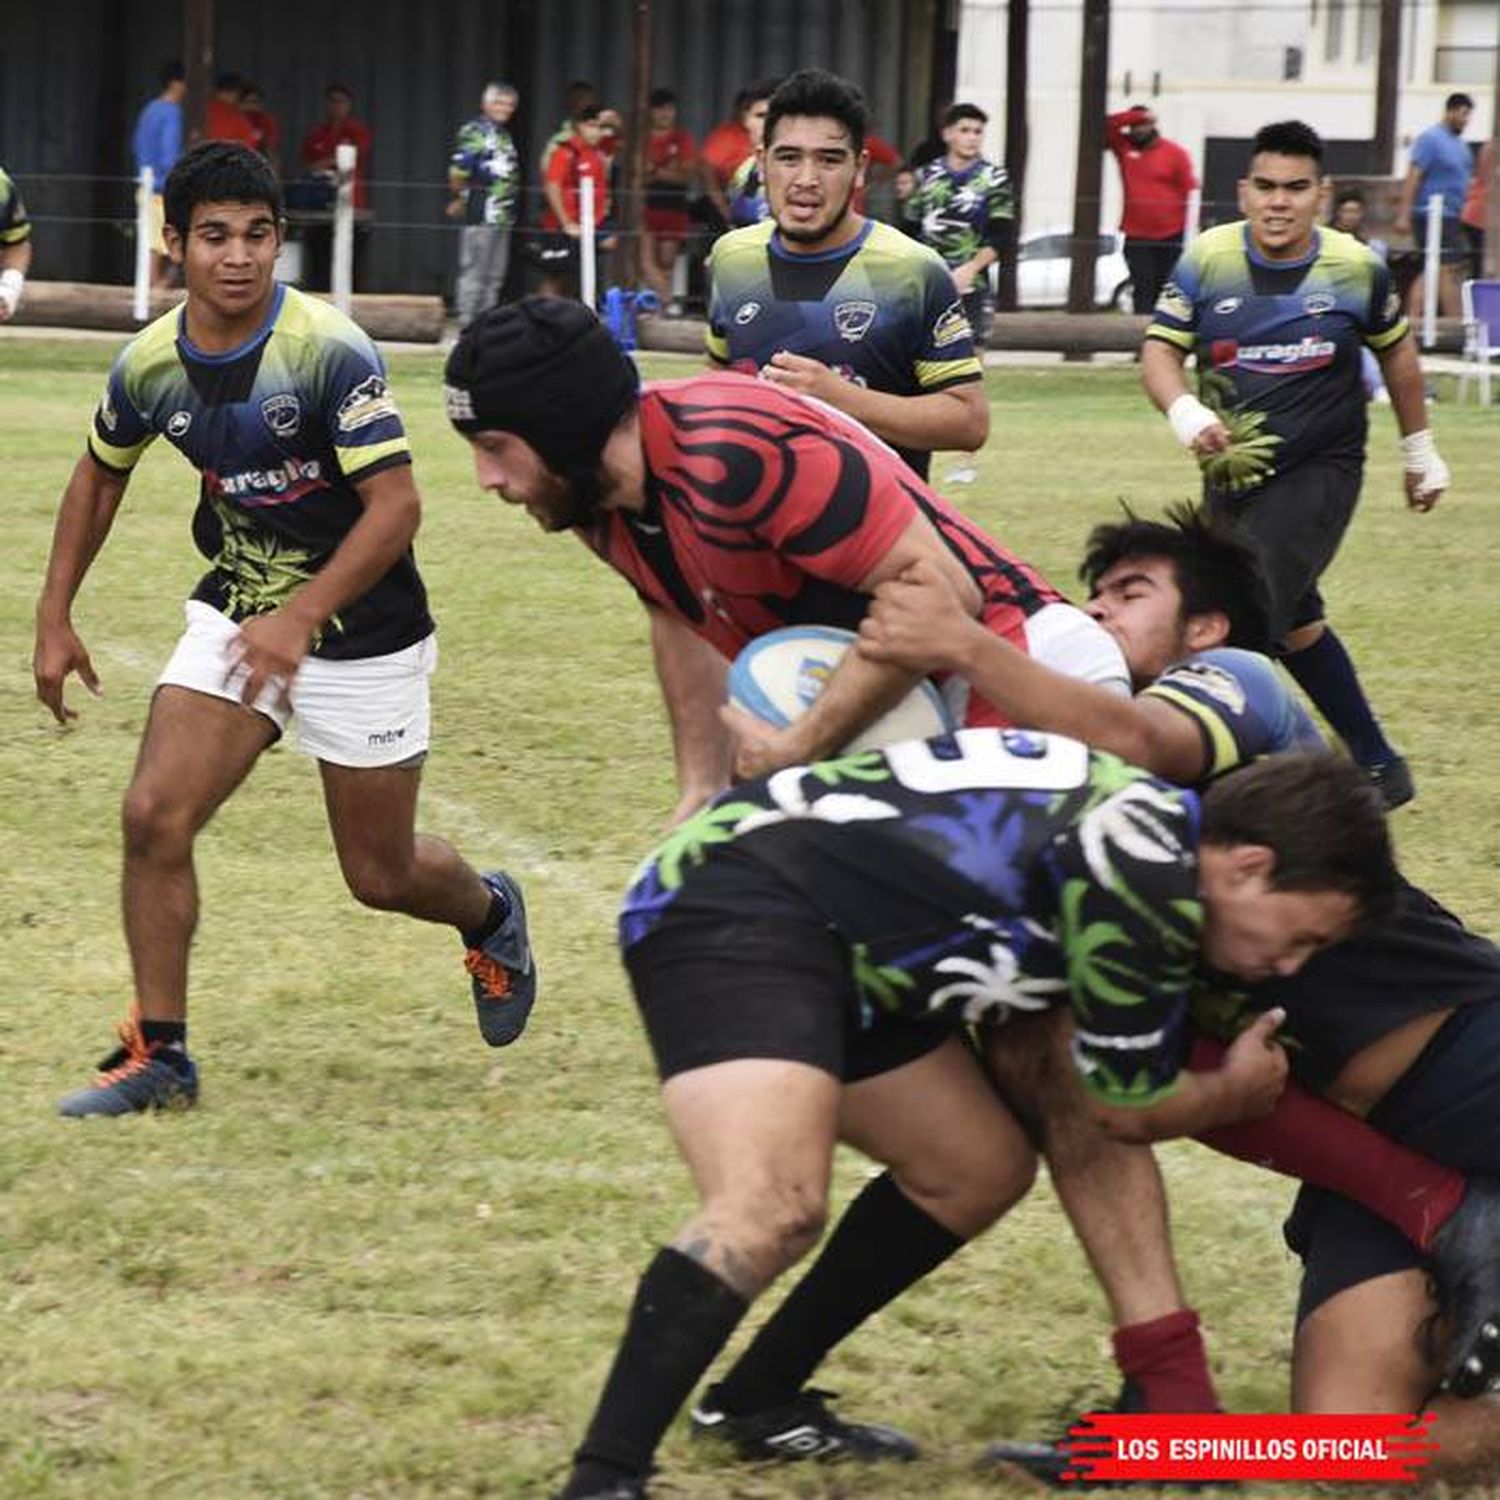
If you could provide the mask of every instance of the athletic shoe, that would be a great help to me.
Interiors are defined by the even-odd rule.
[[[965,485],[974,483],[978,477],[978,470],[971,465],[961,465],[951,470],[945,475],[944,482],[953,485]]]
[[[1415,796],[1415,786],[1405,757],[1397,756],[1390,760],[1371,764],[1365,768],[1371,782],[1379,793],[1387,811],[1393,810],[1413,800]]]
[[[138,1014],[134,1012],[116,1028],[122,1044],[99,1063],[100,1073],[93,1085],[65,1096],[58,1104],[58,1112],[65,1117],[116,1116],[154,1109],[191,1107],[197,1100],[199,1084],[196,1066],[186,1054],[161,1043],[146,1044],[140,1032]]]
[[[468,948],[464,963],[471,978],[479,1028],[487,1044],[497,1047],[515,1042],[525,1028],[537,994],[537,972],[528,936],[523,896],[517,883],[504,872],[485,872],[481,878],[487,887],[509,901],[509,914],[499,928],[477,948]]]
[[[1439,1305],[1452,1330],[1446,1380],[1451,1393],[1466,1398],[1481,1395],[1500,1378],[1500,1186],[1479,1177],[1471,1180],[1458,1207],[1437,1233],[1432,1246],[1432,1269]]]
[[[837,1393],[808,1387],[787,1403],[748,1414],[734,1416],[717,1409],[718,1385],[709,1387],[691,1413],[691,1432],[695,1438],[714,1439],[732,1444],[738,1457],[748,1460],[848,1459],[866,1462],[915,1460],[920,1454],[917,1445],[904,1434],[886,1425],[845,1422],[828,1407]]]
[[[1050,1442],[1003,1440],[987,1445],[978,1460],[980,1468],[1009,1467],[1022,1471],[1033,1480],[1051,1488],[1103,1488],[1126,1484],[1131,1481],[1090,1481],[1087,1485],[1064,1479],[1064,1472],[1075,1470],[1068,1439],[1062,1438]],[[1148,1408],[1139,1387],[1133,1381],[1126,1379],[1116,1400],[1108,1410],[1124,1413],[1145,1413]]]

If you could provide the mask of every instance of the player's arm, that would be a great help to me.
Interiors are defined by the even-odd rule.
[[[1160,338],[1148,336],[1140,349],[1142,382],[1149,399],[1166,418],[1179,442],[1197,456],[1222,451],[1229,443],[1229,432],[1215,414],[1190,391],[1185,371],[1187,350]]]
[[[726,695],[725,682],[728,664],[720,653],[680,620],[655,605],[647,604],[654,661],[671,728],[680,799],[667,823],[672,827],[695,813],[729,784],[731,764],[731,739],[718,714]]]
[[[929,451],[938,450],[976,451],[988,438],[990,415],[982,379],[975,379],[924,394],[902,395],[876,391],[846,380],[819,360],[779,350],[763,369],[765,379],[812,396],[850,415],[891,445]]]
[[[1206,777],[1211,767],[1202,732],[1187,715],[1166,703],[1146,697],[1126,698],[1043,665],[990,631],[960,606],[952,588],[924,561],[880,586],[860,629],[859,649],[862,656],[924,675],[939,671],[957,672],[1015,723],[1075,738],[1179,784],[1195,784]]]
[[[776,730],[730,708],[723,712],[739,738],[734,769],[740,777],[763,775],[782,766],[824,758],[836,752],[907,693],[922,674],[894,664],[876,661],[853,650],[846,653],[807,712],[784,729]],[[916,513],[882,558],[852,586],[868,595],[921,561],[927,565],[933,577],[952,593],[960,608],[977,616],[982,602],[978,584],[946,546],[927,517]]]
[[[403,557],[412,544],[420,524],[421,504],[410,462],[400,462],[353,481],[363,508],[362,514],[318,572],[271,612],[242,621],[230,654],[248,670],[241,696],[244,702],[253,703],[271,678],[290,681],[322,626],[342,608],[367,592]]]
[[[0,323],[8,321],[18,308],[22,297],[26,277],[32,264],[33,248],[31,240],[27,238],[16,242],[0,245]]]
[[[1400,432],[1407,505],[1420,512],[1431,510],[1440,500],[1450,481],[1449,470],[1437,451],[1429,428],[1424,379],[1413,339],[1408,333],[1391,346],[1376,351]]]
[[[100,685],[85,647],[73,628],[70,606],[110,530],[129,481],[129,473],[107,469],[86,452],[77,462],[60,502],[44,582],[35,613],[34,676],[37,696],[60,724],[78,716],[62,700],[66,676],[75,671],[91,693],[99,695]]]
[[[1137,1144],[1192,1135],[1270,1114],[1285,1085],[1288,1069],[1286,1054],[1273,1035],[1285,1019],[1285,1012],[1274,1008],[1257,1017],[1226,1050],[1220,1068],[1205,1072],[1184,1070],[1177,1075],[1172,1091],[1144,1108],[1110,1104],[1095,1096],[1091,1112],[1102,1130],[1116,1140]]]

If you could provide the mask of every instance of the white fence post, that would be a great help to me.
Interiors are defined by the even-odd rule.
[[[147,321],[150,314],[150,303],[153,223],[154,173],[150,164],[140,168],[137,193],[136,240],[133,316],[138,323]]]
[[[1187,201],[1183,240],[1184,250],[1198,236],[1201,216],[1202,192],[1200,187],[1190,190]]]
[[[357,158],[357,148],[353,143],[343,142],[336,146],[337,189],[335,197],[332,250],[331,286],[333,303],[345,314],[350,313],[352,292],[352,268],[354,221],[354,175]]]
[[[1424,255],[1424,275],[1421,343],[1424,348],[1432,348],[1436,342],[1436,323],[1441,271],[1441,247],[1443,228],[1443,196],[1435,192],[1427,200],[1426,239]]]
[[[597,304],[594,207],[594,183],[591,175],[582,176],[580,184],[580,299],[588,307],[593,310]]]

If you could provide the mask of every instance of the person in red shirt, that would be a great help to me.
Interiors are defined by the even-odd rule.
[[[553,297],[577,297],[580,292],[580,243],[582,235],[582,186],[586,179],[593,184],[593,220],[596,253],[615,249],[617,239],[608,222],[611,206],[608,163],[600,147],[602,128],[600,108],[591,105],[582,109],[575,119],[572,134],[553,145],[544,165],[544,190],[546,205],[542,217],[543,234],[535,254],[543,275],[540,294]]]
[[[314,180],[313,212],[303,234],[307,257],[304,285],[320,289],[331,289],[332,233],[331,211],[334,206],[334,186],[336,182],[337,148],[344,143],[355,146],[356,155],[353,173],[353,204],[356,212],[367,209],[367,179],[372,140],[370,129],[352,113],[353,94],[343,83],[332,82],[325,91],[325,118],[305,134],[299,151],[305,173]],[[354,282],[357,286],[363,279],[361,272],[368,238],[368,225],[357,222],[354,241]],[[316,211],[319,205],[327,212],[327,217]]]
[[[903,158],[899,149],[890,142],[872,133],[865,136],[866,166],[864,182],[856,188],[851,208],[854,213],[863,214],[867,212],[868,189],[896,178],[903,164]]]
[[[241,108],[255,135],[253,146],[268,162],[276,173],[280,174],[280,155],[281,133],[278,119],[266,109],[263,91],[258,85],[247,82],[242,89]]]
[[[1155,113],[1142,104],[1107,116],[1106,141],[1119,166],[1124,192],[1124,208],[1120,225],[1125,237],[1125,256],[1131,272],[1134,312],[1149,315],[1182,250],[1190,193],[1200,186],[1187,150],[1159,133]]]
[[[986,629],[1062,672],[1128,692],[1123,660],[1113,641],[1042,576],[924,484],[894,451],[851,418],[821,402],[736,373],[709,373],[640,387],[635,365],[590,312],[571,303],[531,296],[477,317],[456,344],[445,369],[447,415],[471,443],[479,484],[529,512],[546,531],[572,530],[631,585],[648,611],[653,651],[676,747],[680,797],[672,822],[691,816],[730,782],[836,751],[917,680],[847,654],[806,714],[780,731],[724,708],[727,665],[749,642],[789,623],[816,623],[857,630],[876,585],[924,558]],[[966,726],[1009,725],[994,704],[949,679],[949,710]]]
[[[677,97],[670,88],[657,88],[650,96],[651,127],[647,142],[647,190],[641,253],[641,272],[644,281],[667,308],[672,300],[672,274],[681,246],[692,228],[688,208],[688,188],[697,174],[697,154],[692,135],[677,123]]]
[[[256,148],[256,134],[254,126],[242,109],[243,80],[238,74],[227,72],[216,75],[213,94],[206,103],[203,134],[203,139],[235,141]]]
[[[777,85],[776,80],[765,80],[743,88],[735,97],[733,117],[716,126],[704,140],[700,152],[704,188],[725,226],[730,225],[731,217],[726,190],[735,174],[756,151],[759,141],[752,129],[752,117],[764,122],[769,100]]]

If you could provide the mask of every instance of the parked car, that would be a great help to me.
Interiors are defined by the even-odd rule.
[[[1064,307],[1067,303],[1071,264],[1072,231],[1062,228],[1051,228],[1025,235],[1020,242],[1018,254],[1018,302],[1022,308]],[[1101,309],[1132,310],[1130,272],[1123,254],[1123,236],[1117,231],[1106,231],[1099,235],[1095,280],[1095,305]]]

